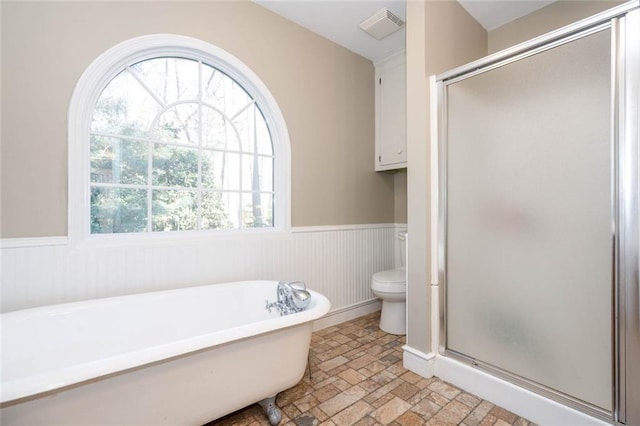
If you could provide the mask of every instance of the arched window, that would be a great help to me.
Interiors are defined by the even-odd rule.
[[[71,102],[69,118],[70,180],[70,232],[82,238],[107,234],[132,234],[177,231],[247,230],[256,228],[283,229],[289,226],[289,144],[287,130],[278,106],[266,87],[248,67],[227,52],[199,40],[175,35],[156,35],[133,39],[114,47],[96,59],[81,77]]]

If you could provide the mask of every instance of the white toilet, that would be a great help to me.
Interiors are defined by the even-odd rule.
[[[380,324],[380,329],[388,333],[398,335],[402,335],[406,334],[406,271],[404,267],[395,269],[382,271],[373,274],[371,285],[374,295],[382,300],[382,306]]]

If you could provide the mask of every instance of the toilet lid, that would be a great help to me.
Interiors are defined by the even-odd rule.
[[[378,272],[374,274],[372,278],[375,282],[387,284],[405,285],[406,281],[405,268],[399,268],[397,269],[387,270]]]

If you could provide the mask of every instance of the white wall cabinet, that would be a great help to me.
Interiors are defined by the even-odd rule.
[[[379,171],[406,168],[407,164],[406,141],[406,72],[405,53],[403,51],[387,57],[375,63],[375,170]]]

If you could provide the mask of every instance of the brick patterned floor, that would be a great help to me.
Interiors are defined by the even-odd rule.
[[[502,408],[463,391],[437,378],[425,379],[405,369],[402,365],[402,347],[405,337],[387,334],[379,329],[379,311],[314,333],[311,342],[311,376],[308,371],[298,385],[278,395],[277,404],[282,410],[282,425],[312,426],[379,425],[410,426],[428,425],[503,426],[509,425],[524,426],[535,425]],[[206,426],[242,425],[247,426],[270,425],[259,405],[255,404],[212,422]]]

